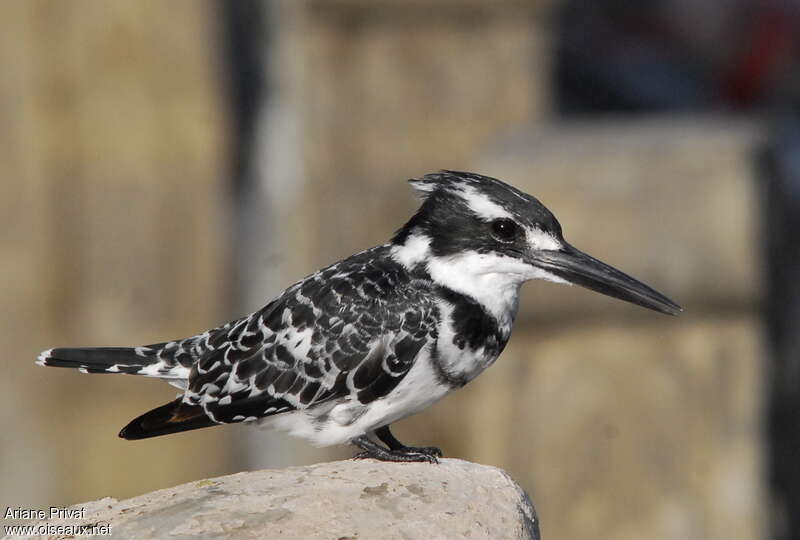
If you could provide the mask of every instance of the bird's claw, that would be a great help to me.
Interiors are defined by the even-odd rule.
[[[387,426],[375,431],[377,435],[388,447],[382,446],[364,435],[352,439],[351,443],[362,449],[353,459],[373,459],[390,462],[419,462],[438,463],[438,458],[442,457],[443,453],[438,447],[411,447],[404,445],[394,438],[388,430]]]
[[[443,458],[443,453],[441,449],[437,447],[407,447],[403,450],[412,453],[424,454],[438,458]]]
[[[441,457],[441,451],[436,448],[410,448],[401,450],[386,450],[385,452],[375,453],[368,451],[361,452],[355,455],[353,459],[375,459],[380,461],[397,462],[425,462],[434,464],[438,463],[438,457]],[[429,452],[429,450],[433,450],[438,452]]]

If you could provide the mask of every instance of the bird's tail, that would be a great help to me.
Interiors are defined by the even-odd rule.
[[[136,440],[212,426],[216,424],[205,413],[202,407],[198,405],[192,405],[182,402],[182,397],[150,411],[136,418],[120,431],[119,437],[129,440]]]
[[[75,368],[84,373],[121,373],[143,375],[167,379],[170,383],[184,388],[190,369],[177,363],[169,363],[158,356],[160,344],[146,347],[128,348],[56,348],[42,352],[35,363],[44,366]],[[142,415],[132,421],[120,431],[119,437],[130,440],[141,439],[216,425],[206,414],[201,406],[183,403],[180,397],[175,400]]]
[[[84,373],[121,373],[141,375],[169,379],[186,380],[189,375],[189,368],[176,363],[167,363],[156,354],[157,350],[151,346],[132,348],[113,347],[93,348],[56,348],[43,351],[38,357],[36,363],[43,366],[74,368]]]

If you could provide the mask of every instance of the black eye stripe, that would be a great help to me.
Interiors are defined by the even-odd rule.
[[[510,242],[515,239],[519,231],[519,227],[513,220],[506,218],[492,220],[490,223],[492,234],[497,240],[504,242]]]

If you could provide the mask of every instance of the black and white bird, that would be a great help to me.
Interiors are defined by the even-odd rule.
[[[389,461],[436,461],[442,454],[438,448],[405,446],[392,436],[388,425],[418,412],[474,379],[497,359],[509,339],[517,310],[520,285],[533,278],[577,285],[667,314],[677,314],[682,308],[657,291],[567,244],[557,219],[537,199],[493,178],[467,172],[443,171],[409,181],[423,202],[417,213],[385,244],[354,255],[300,280],[255,313],[186,339],[131,348],[54,348],[39,354],[39,365],[76,368],[86,373],[124,373],[161,378],[184,391],[178,398],[131,421],[118,435],[126,439],[140,439],[227,423],[256,422],[266,427],[281,429],[322,446],[351,442],[363,451],[359,456]]]

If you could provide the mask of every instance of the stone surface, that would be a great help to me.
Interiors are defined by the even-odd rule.
[[[242,473],[190,483],[121,501],[109,498],[75,506],[86,509],[85,519],[49,521],[53,524],[109,523],[114,538],[274,538],[306,540],[385,539],[422,540],[446,538],[497,539],[539,539],[538,522],[531,501],[523,490],[501,469],[446,458],[439,464],[388,464],[371,460],[330,462],[306,467]]]

